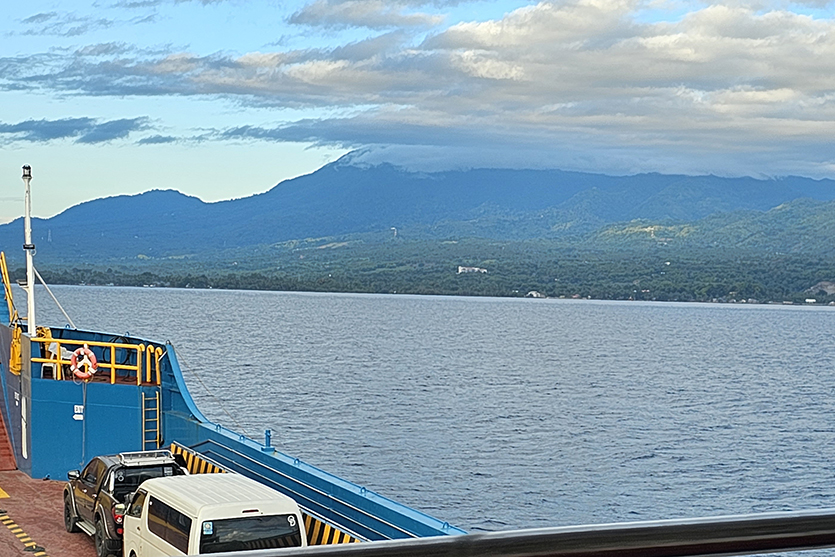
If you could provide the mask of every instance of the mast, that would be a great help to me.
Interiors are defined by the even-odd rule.
[[[34,270],[33,259],[35,247],[32,242],[31,225],[31,206],[30,183],[32,178],[30,165],[24,165],[22,178],[25,184],[25,203],[24,230],[25,236],[23,248],[26,253],[26,274],[27,310],[27,315],[28,333],[30,337],[36,337],[35,302],[34,294],[35,290]]]

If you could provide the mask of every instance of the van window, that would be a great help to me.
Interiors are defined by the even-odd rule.
[[[141,517],[142,512],[142,508],[147,494],[144,490],[139,490],[133,498],[127,513],[129,516],[136,517]]]
[[[189,535],[192,519],[173,508],[152,496],[151,495],[149,503],[148,524],[148,529],[153,533],[184,553],[188,553]]]
[[[258,516],[208,521],[202,522],[199,553],[215,553],[229,551],[235,551],[302,546],[301,536],[297,517],[293,514],[285,515]]]

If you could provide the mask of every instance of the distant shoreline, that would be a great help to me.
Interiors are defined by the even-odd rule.
[[[773,253],[768,254],[739,251],[657,249],[600,251],[574,249],[548,242],[498,242],[479,238],[456,241],[363,243],[332,248],[333,242],[300,247],[268,246],[244,252],[236,250],[214,258],[139,258],[105,259],[41,257],[35,264],[48,284],[135,286],[159,286],[181,288],[307,292],[384,293],[453,296],[526,297],[761,304],[759,303],[824,304],[835,302],[835,256]],[[10,261],[12,280],[26,278],[20,261]]]
[[[163,281],[148,283],[134,283],[129,280],[121,284],[110,283],[62,282],[48,281],[49,285],[81,287],[194,290],[219,290],[249,292],[274,292],[318,294],[429,296],[448,297],[479,297],[542,300],[557,300],[581,302],[586,301],[637,302],[715,304],[725,305],[756,306],[768,305],[773,306],[835,307],[835,301],[828,296],[821,300],[811,298],[778,300],[732,299],[718,298],[704,299],[612,298],[575,295],[568,296],[564,295],[552,296],[523,294],[519,292],[512,292],[505,294],[460,293],[397,290],[387,291],[320,289],[243,287],[239,286],[233,287],[209,284],[205,285],[174,285]]]

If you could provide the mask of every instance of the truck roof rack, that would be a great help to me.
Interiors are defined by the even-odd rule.
[[[175,462],[173,455],[169,450],[155,450],[153,451],[124,452],[118,455],[121,464],[138,466],[171,462]]]

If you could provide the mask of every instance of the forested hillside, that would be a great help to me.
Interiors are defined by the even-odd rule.
[[[814,296],[827,303],[833,297],[815,285],[835,280],[835,182],[792,177],[776,180],[650,175],[619,177],[555,171],[511,170],[476,170],[427,174],[410,173],[388,165],[362,168],[339,161],[307,176],[284,182],[261,195],[210,204],[172,190],[153,190],[140,195],[98,199],[75,206],[50,219],[35,219],[33,226],[39,270],[53,282],[97,284],[379,292],[516,296],[536,291],[544,295],[620,299],[801,301]],[[22,266],[22,221],[0,226],[0,242],[13,268]],[[481,271],[459,273],[459,267],[476,267]]]
[[[506,240],[553,239],[587,243],[645,241],[640,234],[614,234],[630,228],[629,221],[640,220],[643,226],[672,226],[680,240],[698,222],[697,234],[687,241],[724,245],[740,241],[769,250],[772,243],[786,244],[785,234],[769,228],[802,225],[804,219],[828,216],[830,208],[812,203],[835,200],[835,182],[791,177],[775,180],[649,174],[623,177],[556,171],[483,169],[429,174],[407,172],[389,165],[361,167],[338,161],[311,174],[283,182],[261,195],[216,203],[206,203],[171,190],[153,190],[140,195],[98,199],[77,205],[50,219],[34,219],[32,232],[42,262],[91,258],[99,261],[192,256],[209,257],[217,251],[313,238],[394,232],[412,239],[450,239],[472,237]],[[0,246],[16,246],[21,243],[22,221],[0,226]],[[805,205],[794,206],[780,214],[768,211],[800,199],[808,200]],[[748,225],[754,227],[759,238],[745,239]],[[20,257],[19,250],[7,250],[10,257]],[[795,241],[794,248],[807,249]]]

